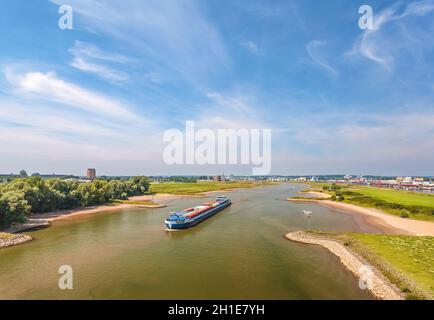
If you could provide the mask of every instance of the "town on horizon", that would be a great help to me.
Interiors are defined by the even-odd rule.
[[[189,179],[196,181],[215,181],[220,182],[229,181],[264,181],[287,182],[305,183],[312,182],[321,182],[363,185],[384,188],[388,188],[408,190],[415,190],[434,191],[434,176],[397,176],[365,175],[334,174],[320,175],[265,175],[263,176],[224,174],[218,175],[142,175],[149,178],[154,183],[183,181],[182,178]],[[84,175],[52,174],[47,174],[33,173],[29,175],[25,170],[21,170],[18,174],[0,174],[0,181],[12,178],[26,177],[30,176],[48,179],[58,178],[63,179],[71,179],[79,181],[91,181],[95,179],[128,179],[135,176],[97,175],[96,168],[88,168]]]

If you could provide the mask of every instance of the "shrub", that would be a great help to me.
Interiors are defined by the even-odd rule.
[[[0,226],[4,227],[8,227],[14,223],[23,223],[26,219],[26,215],[29,214],[31,208],[25,198],[23,193],[18,191],[8,191],[0,196]]]
[[[409,215],[407,211],[402,211],[400,215],[401,218],[409,218]]]
[[[337,199],[338,198],[334,195],[330,198],[332,201],[336,201]]]
[[[335,184],[332,184],[331,189],[332,190],[340,190],[341,188],[342,187]]]

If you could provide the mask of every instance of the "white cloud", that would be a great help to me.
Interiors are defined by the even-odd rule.
[[[79,41],[75,41],[74,46],[68,50],[73,55],[77,57],[84,57],[91,58],[99,60],[120,63],[125,63],[132,62],[132,59],[123,55],[105,52],[98,48],[97,46]]]
[[[121,72],[116,71],[104,65],[89,62],[83,59],[75,57],[71,63],[71,66],[82,71],[86,72],[93,73],[101,77],[110,81],[124,81],[128,79],[127,75]]]
[[[113,0],[101,1],[71,0],[50,0],[56,4],[69,4],[74,8],[74,12],[79,16],[84,29],[88,29],[95,33],[107,35],[111,37],[113,43],[130,46],[135,55],[140,56],[140,60],[152,71],[151,67],[158,66],[171,76],[175,74],[199,86],[203,86],[202,77],[208,76],[210,72],[219,72],[231,62],[218,30],[207,19],[200,5],[194,1],[126,0],[121,2]]]
[[[325,70],[330,73],[334,75],[337,75],[338,73],[335,69],[323,60],[320,56],[317,49],[325,45],[326,45],[326,41],[312,40],[306,46],[306,50],[311,59],[318,65]]]
[[[59,134],[69,134],[85,136],[93,136],[110,137],[110,138],[123,136],[123,132],[117,127],[99,123],[94,123],[84,118],[65,112],[59,112],[54,109],[33,104],[28,100],[22,105],[9,101],[0,101],[0,117],[1,121],[16,126],[34,128],[54,135]]]
[[[351,50],[343,54],[349,57],[360,55],[378,64],[387,70],[391,70],[393,66],[395,58],[402,50],[405,41],[400,41],[399,34],[390,35],[384,32],[384,27],[392,22],[398,22],[410,16],[424,16],[434,11],[434,0],[424,0],[409,3],[400,14],[398,12],[401,7],[403,2],[398,2],[374,15],[374,28],[371,30],[365,30],[355,41]],[[408,49],[411,50],[413,45],[411,42]],[[406,29],[401,28],[401,32]]]
[[[43,73],[41,72],[29,72],[22,74],[16,74],[10,68],[5,71],[6,78],[14,87],[17,93],[31,96],[36,98],[43,99],[66,105],[92,113],[104,117],[110,117],[125,121],[129,121],[133,123],[144,123],[144,120],[139,117],[132,112],[131,108],[117,101],[110,97],[92,91],[58,78],[54,72]]]
[[[427,171],[431,164],[430,159],[434,159],[434,116],[429,113],[408,113],[399,115],[390,115],[368,114],[363,115],[341,114],[313,115],[308,119],[293,117],[288,122],[288,134],[286,138],[289,142],[289,149],[295,154],[308,156],[313,153],[312,159],[306,164],[306,168],[314,168],[315,164],[330,171],[335,168],[342,172],[339,167],[346,169],[350,168],[357,169],[362,172],[398,174],[410,169],[421,174]],[[288,162],[292,156],[288,155]],[[307,147],[309,151],[305,153]]]
[[[244,41],[242,41],[241,44],[243,46],[251,53],[255,55],[259,54],[259,49],[258,45],[255,42],[248,40]]]
[[[95,46],[81,42],[76,41],[74,46],[69,51],[73,56],[73,60],[70,65],[75,68],[82,71],[95,74],[104,79],[111,81],[124,81],[128,79],[128,75],[123,72],[115,69],[104,64],[99,63],[99,61],[123,63],[130,61],[127,57],[121,55],[104,52]]]

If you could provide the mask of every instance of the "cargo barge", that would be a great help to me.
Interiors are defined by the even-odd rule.
[[[214,215],[224,209],[231,205],[231,201],[228,197],[224,196],[218,196],[215,202],[209,203],[205,203],[201,205],[194,207],[186,209],[180,212],[175,212],[170,215],[165,221],[165,225],[167,229],[172,230],[180,229],[184,229],[192,227]]]

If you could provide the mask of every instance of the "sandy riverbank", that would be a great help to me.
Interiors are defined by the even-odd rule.
[[[331,195],[325,193],[314,191],[309,191],[305,192],[301,192],[302,195],[308,198],[317,199],[327,199],[331,198]]]
[[[166,206],[164,202],[182,197],[180,196],[165,194],[158,194],[154,195],[149,195],[132,197],[128,200],[135,201],[144,201],[155,202],[155,205],[147,204],[130,204],[126,203],[120,204],[106,204],[94,206],[64,210],[39,214],[34,214],[28,217],[28,221],[25,223],[12,226],[4,231],[10,233],[17,233],[36,229],[40,228],[49,227],[52,222],[70,219],[77,219],[86,216],[101,213],[105,213],[130,208],[161,208]]]
[[[64,210],[39,214],[34,214],[28,217],[28,221],[25,223],[12,226],[4,231],[10,233],[17,233],[47,227],[49,227],[52,222],[70,219],[78,219],[85,216],[101,213],[105,213],[123,209],[134,208],[149,208],[149,209],[166,207],[165,203],[172,200],[176,200],[184,198],[201,198],[213,195],[215,193],[230,192],[230,190],[215,190],[194,195],[157,194],[137,196],[130,197],[128,201],[137,202],[152,202],[156,203],[155,205],[149,204],[121,203],[123,204],[109,204]]]
[[[385,213],[379,210],[361,207],[356,205],[328,200],[302,199],[293,199],[289,198],[288,201],[301,202],[313,202],[321,206],[333,209],[345,214],[354,216],[356,219],[362,219],[367,223],[379,228],[387,233],[407,235],[424,236],[434,236],[434,223],[432,222],[415,220],[391,215]]]
[[[164,203],[168,201],[181,199],[184,198],[203,197],[205,196],[200,194],[194,195],[180,195],[168,194],[164,194],[160,193],[162,194],[155,194],[138,196],[130,197],[129,200],[134,201],[148,201],[153,202]]]
[[[308,244],[319,245],[327,249],[339,258],[342,264],[355,275],[357,279],[362,279],[366,278],[367,270],[372,271],[372,276],[370,277],[371,283],[368,287],[369,290],[376,299],[385,300],[402,300],[403,296],[398,288],[395,286],[377,270],[371,266],[361,257],[348,249],[337,241],[321,238],[320,236],[300,231],[286,234],[285,238],[292,241]],[[367,280],[365,284],[369,284]]]

